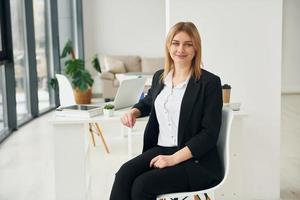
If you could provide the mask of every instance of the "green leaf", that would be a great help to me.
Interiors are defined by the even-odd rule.
[[[100,64],[97,54],[95,54],[92,60],[92,65],[96,71],[99,71],[97,72],[102,73]]]
[[[61,55],[61,58],[63,58],[70,54],[71,54],[72,50],[73,52],[73,48],[72,41],[70,40],[68,40],[63,49],[63,51]]]
[[[79,89],[82,91],[87,91],[88,90],[88,86],[85,82],[81,82],[79,86]]]
[[[49,86],[56,91],[58,91],[58,82],[56,78],[51,78],[49,81]]]
[[[114,109],[114,105],[112,104],[106,104],[104,107],[104,109]]]
[[[70,76],[73,77],[75,73],[79,71],[84,69],[84,61],[81,59],[75,59],[73,60],[67,60],[65,63],[65,73]]]

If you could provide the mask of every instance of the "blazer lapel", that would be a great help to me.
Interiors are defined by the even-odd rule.
[[[181,107],[180,114],[178,129],[178,145],[181,146],[181,142],[184,134],[184,130],[190,117],[192,111],[200,89],[200,84],[201,86],[200,80],[195,80],[192,75],[189,81],[184,95],[182,101]]]
[[[152,103],[153,101],[152,105],[153,105],[156,98],[163,88],[164,84],[161,82],[159,82],[158,86],[154,89],[153,96],[152,95],[153,100]]]

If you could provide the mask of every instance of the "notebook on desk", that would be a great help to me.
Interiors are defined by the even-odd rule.
[[[144,77],[140,77],[142,78],[137,78],[133,79],[123,80],[120,85],[117,91],[114,101],[110,102],[107,102],[112,104],[115,106],[115,110],[117,110],[125,108],[130,107],[137,103],[140,98],[142,93],[147,79]]]
[[[100,115],[102,112],[102,108],[101,106],[87,105],[76,104],[76,105],[63,106],[59,107],[55,110],[55,114],[56,116],[67,117],[92,117],[98,115]]]

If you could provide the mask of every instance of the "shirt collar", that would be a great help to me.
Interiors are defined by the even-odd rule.
[[[173,87],[172,85],[172,81],[173,73],[173,71],[174,73],[173,68],[167,75],[164,80],[165,85],[171,88]],[[188,84],[188,82],[191,76],[191,72],[190,72],[186,80],[183,82],[174,87],[175,88],[179,88],[179,89],[183,87]]]

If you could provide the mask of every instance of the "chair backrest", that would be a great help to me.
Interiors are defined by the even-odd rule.
[[[233,119],[233,111],[229,108],[223,108],[222,111],[222,122],[221,126],[218,140],[217,145],[218,152],[223,166],[223,179],[219,185],[223,183],[226,179],[228,174],[229,168],[229,155],[230,157],[229,150],[229,141],[232,121]]]
[[[221,182],[217,185],[211,188],[199,191],[187,192],[174,193],[158,195],[157,200],[168,198],[175,199],[175,197],[192,196],[196,194],[200,194],[212,192],[223,184],[226,180],[228,175],[229,167],[229,140],[230,136],[231,126],[233,119],[233,112],[229,107],[228,109],[227,107],[222,109],[222,122],[220,130],[219,137],[217,143],[217,147],[220,158],[223,165],[223,178]]]
[[[58,83],[59,91],[59,95],[60,105],[63,106],[73,105],[76,104],[74,96],[73,89],[69,81],[66,76],[65,76],[61,74],[56,74],[56,76]]]

